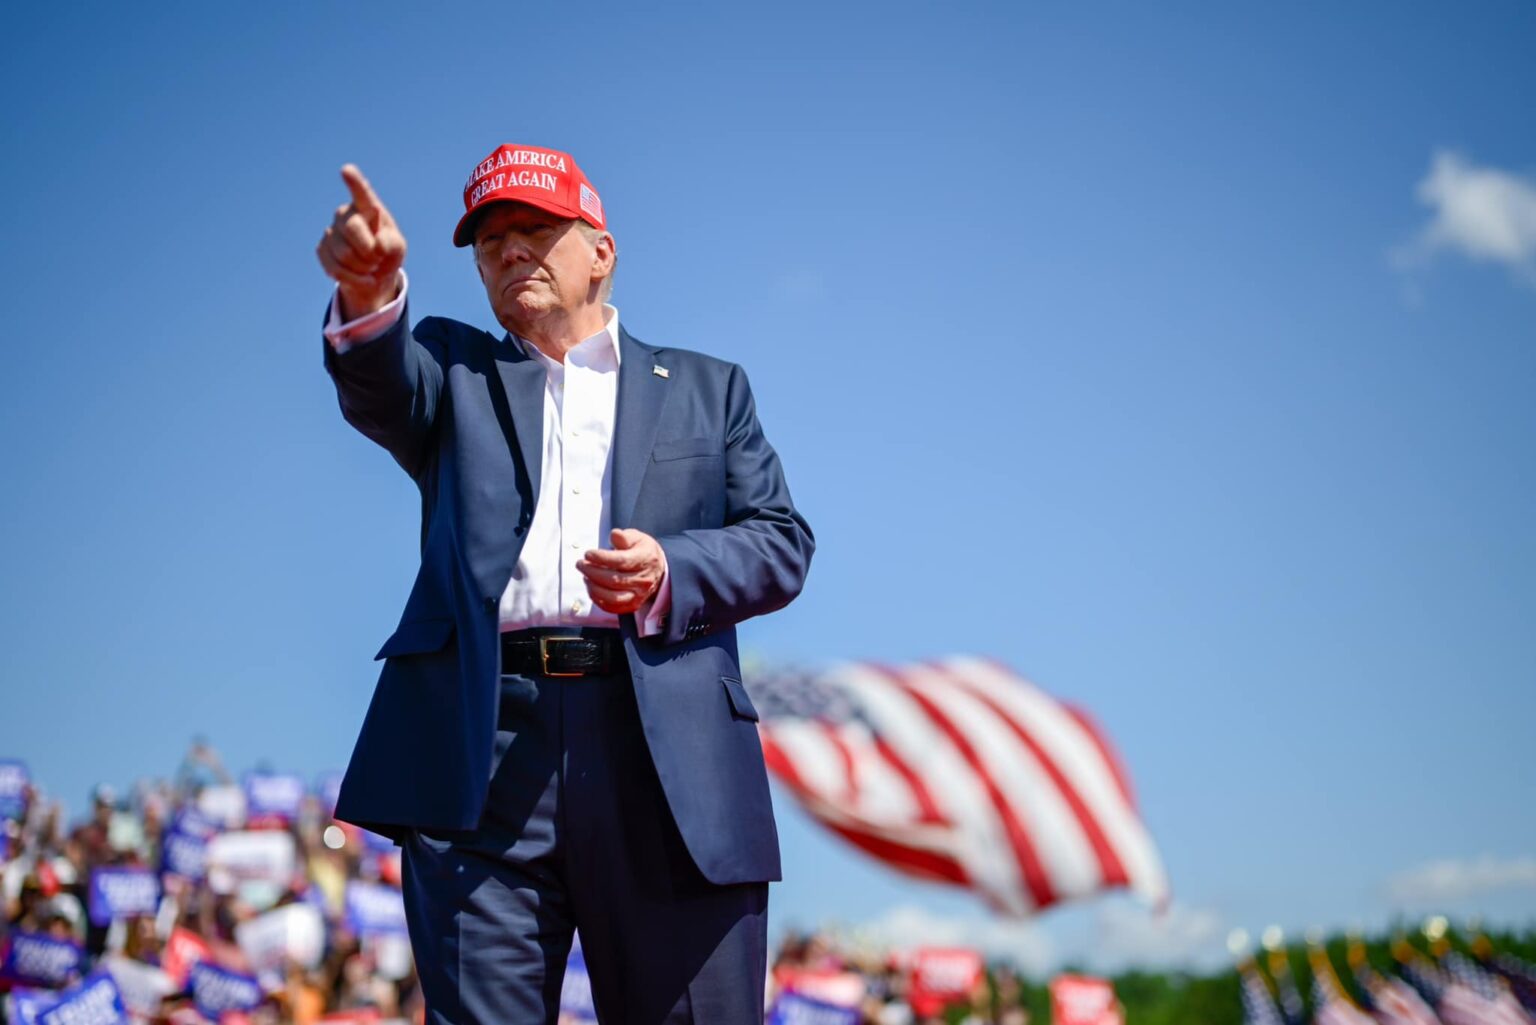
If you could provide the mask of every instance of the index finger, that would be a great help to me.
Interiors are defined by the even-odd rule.
[[[352,200],[358,211],[372,222],[376,222],[378,213],[383,209],[383,205],[366,178],[357,166],[349,163],[343,166],[340,173],[351,195]]]

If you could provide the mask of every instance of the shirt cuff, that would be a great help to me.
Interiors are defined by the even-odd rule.
[[[670,578],[664,562],[662,579],[655,594],[637,612],[637,632],[640,637],[648,637],[658,635],[664,631],[666,618],[671,606],[671,595]]]
[[[355,346],[371,341],[387,333],[401,317],[405,306],[408,283],[406,272],[402,268],[398,273],[398,293],[395,299],[379,310],[347,322],[341,322],[339,287],[333,294],[329,312],[323,334],[338,356]]]

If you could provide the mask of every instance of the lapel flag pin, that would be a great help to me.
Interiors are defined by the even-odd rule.
[[[664,379],[669,378],[669,370],[666,368],[659,365],[653,365],[653,374]]]

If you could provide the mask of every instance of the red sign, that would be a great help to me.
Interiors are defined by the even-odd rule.
[[[969,1000],[983,977],[984,963],[981,954],[974,950],[954,948],[921,948],[913,953],[909,991],[909,1002],[915,1014],[921,1017],[939,1014],[947,1006]]]
[[[1053,1025],[1123,1025],[1122,1010],[1110,982],[1098,978],[1075,975],[1059,975],[1050,984]]]
[[[171,933],[164,946],[161,967],[178,987],[185,987],[192,965],[204,960],[213,960],[210,945],[199,935],[185,928],[177,927]]]

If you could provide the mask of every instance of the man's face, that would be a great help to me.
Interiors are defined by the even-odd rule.
[[[510,331],[521,334],[551,314],[571,314],[595,300],[603,278],[611,271],[613,260],[612,238],[604,232],[591,242],[573,221],[524,204],[504,202],[491,205],[480,217],[475,230],[475,261],[490,303],[500,323]]]

